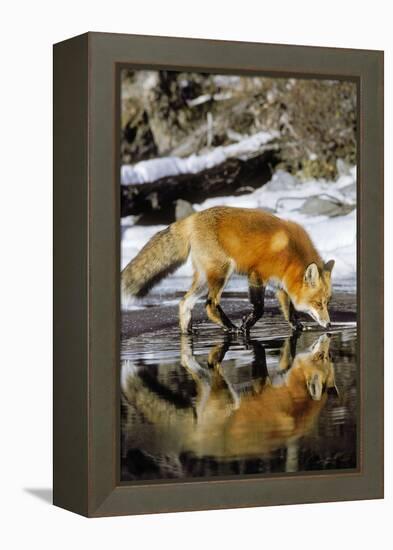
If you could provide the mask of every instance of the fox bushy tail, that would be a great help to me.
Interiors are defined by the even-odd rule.
[[[127,296],[143,297],[148,293],[150,289],[175,270],[186,261],[189,254],[190,248],[188,226],[188,218],[172,224],[152,237],[133,260],[125,267],[121,274],[122,291]]]

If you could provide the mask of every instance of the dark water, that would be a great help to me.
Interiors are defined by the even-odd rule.
[[[265,329],[255,329],[250,339],[225,337],[219,329],[206,325],[195,337],[180,336],[176,328],[133,338],[122,343],[121,372],[121,479],[125,481],[261,474],[356,468],[357,456],[356,431],[357,423],[357,398],[356,325],[334,325],[330,337],[314,329],[295,337],[270,337]]]

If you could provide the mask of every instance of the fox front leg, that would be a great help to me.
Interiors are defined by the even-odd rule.
[[[249,299],[253,307],[252,311],[248,314],[243,317],[242,322],[240,329],[243,333],[248,333],[253,325],[263,316],[264,312],[264,306],[265,288],[262,281],[255,275],[251,275],[249,278]]]
[[[293,330],[299,332],[303,330],[303,324],[299,320],[298,315],[286,291],[282,289],[279,289],[276,294],[282,311],[285,318],[290,325]]]
[[[300,322],[298,314],[293,305],[292,301],[290,301],[289,306],[289,322],[291,326],[294,330],[298,332],[302,331],[304,327],[302,323]]]

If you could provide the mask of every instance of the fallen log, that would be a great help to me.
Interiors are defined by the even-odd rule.
[[[277,151],[268,150],[257,156],[244,160],[233,158],[227,160],[221,164],[194,174],[185,174],[164,177],[154,182],[135,185],[121,186],[121,216],[135,215],[140,216],[138,224],[169,224],[175,220],[175,212],[177,200],[181,199],[190,203],[200,203],[211,197],[226,196],[250,192],[266,183],[271,179],[273,167],[278,163]]]

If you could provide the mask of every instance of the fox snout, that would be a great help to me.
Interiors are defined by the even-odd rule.
[[[327,333],[328,334],[325,333],[320,336],[312,345],[310,349],[314,354],[321,351],[328,351],[330,345],[331,335]]]
[[[328,329],[331,327],[331,323],[329,315],[327,308],[321,311],[313,307],[306,306],[298,309],[302,311],[307,314],[313,319],[321,326],[326,329]]]
[[[300,309],[307,314],[313,319],[321,326],[326,329],[330,329],[331,325],[330,317],[328,312],[327,305],[322,305],[316,304],[317,305],[312,304],[306,304]]]
[[[331,327],[331,323],[329,317],[327,320],[322,318],[318,315],[314,315],[310,313],[311,317],[313,317],[316,322],[321,326],[326,329],[332,328]]]
[[[319,324],[324,328],[325,328],[329,329],[331,326],[331,322],[329,321],[319,321]]]
[[[316,316],[312,315],[318,323],[318,324],[324,328],[329,329],[331,326],[330,318],[328,313],[326,308],[326,310],[322,312],[316,311],[314,309],[315,315]]]

